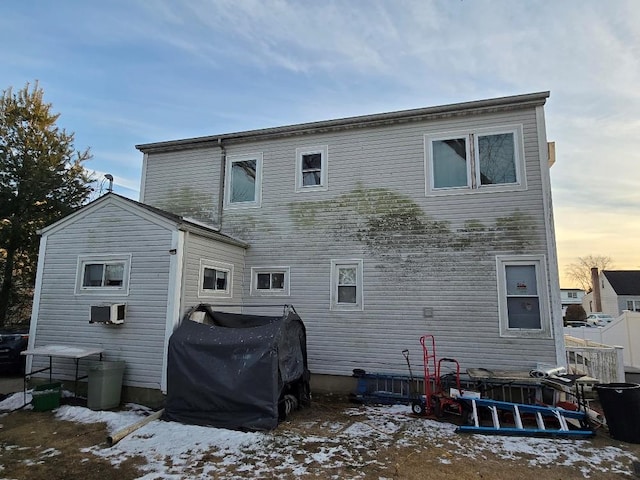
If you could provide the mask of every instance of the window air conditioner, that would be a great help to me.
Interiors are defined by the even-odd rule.
[[[118,324],[124,324],[126,308],[126,304],[108,304],[106,305],[95,305],[91,306],[91,311],[89,323]]]

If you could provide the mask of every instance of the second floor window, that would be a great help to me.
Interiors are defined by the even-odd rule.
[[[454,190],[475,190],[509,188],[524,188],[524,162],[521,144],[521,126],[485,129],[454,133],[425,135],[426,173],[426,190],[428,194],[450,193]]]
[[[240,155],[227,157],[226,187],[225,198],[227,208],[260,207],[261,201],[262,154],[254,154],[252,155]]]
[[[319,146],[315,147],[296,148],[296,175],[295,192],[319,190],[327,190],[328,186],[328,175],[327,171],[328,159],[328,146]]]

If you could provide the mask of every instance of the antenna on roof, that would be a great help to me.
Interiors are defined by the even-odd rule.
[[[107,189],[107,192],[111,193],[113,190],[113,176],[110,174],[105,174],[104,177],[109,181],[109,185]]]

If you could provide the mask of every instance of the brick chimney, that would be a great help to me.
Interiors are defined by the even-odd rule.
[[[600,287],[598,268],[594,266],[591,270],[591,274],[593,293],[594,304],[596,312],[602,312],[601,294]]]

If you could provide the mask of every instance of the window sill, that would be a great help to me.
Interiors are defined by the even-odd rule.
[[[461,187],[436,189],[432,190],[427,190],[425,194],[427,197],[432,196],[468,195],[487,194],[491,194],[503,192],[525,191],[527,189],[526,185],[518,184],[507,184],[503,185],[489,185],[478,188]]]

